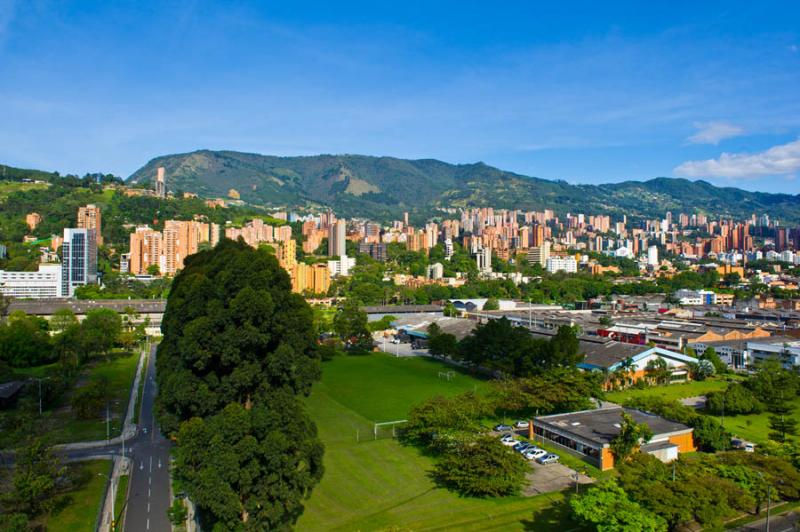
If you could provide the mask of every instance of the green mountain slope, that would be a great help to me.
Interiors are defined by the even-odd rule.
[[[414,160],[356,155],[326,155],[295,157],[281,157],[226,151],[203,150],[190,153],[162,156],[152,160],[127,179],[133,183],[150,183],[160,165],[165,167],[169,190],[194,192],[207,197],[224,197],[233,188],[244,201],[258,205],[292,207],[328,204],[343,216],[362,216],[384,219],[397,216],[403,211],[426,213],[437,207],[492,206],[498,208],[540,209],[551,208],[559,212],[612,213],[634,216],[662,216],[667,210],[742,217],[764,212],[785,221],[800,222],[800,197],[784,194],[755,193],[733,188],[721,188],[702,181],[666,178],[601,185],[576,185],[506,172],[482,163],[455,165],[431,159]]]

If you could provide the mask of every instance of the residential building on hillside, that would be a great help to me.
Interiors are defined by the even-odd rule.
[[[37,226],[41,223],[42,219],[41,215],[35,212],[27,214],[25,220],[28,227],[30,231],[35,230]]]
[[[157,197],[166,198],[165,167],[158,167],[155,182],[155,192]]]
[[[89,204],[85,206],[79,207],[78,213],[77,224],[78,228],[92,229],[95,230],[97,246],[101,246],[103,243],[102,232],[101,212],[99,207],[93,204]]]

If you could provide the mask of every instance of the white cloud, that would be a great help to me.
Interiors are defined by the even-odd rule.
[[[790,175],[800,171],[800,139],[789,143],[772,147],[764,151],[752,154],[742,153],[722,153],[718,159],[711,159],[699,161],[687,161],[675,168],[674,173],[679,176],[688,177],[719,177],[735,179],[744,179],[780,175]]]
[[[699,130],[687,139],[690,143],[697,144],[711,144],[716,145],[722,140],[740,135],[744,133],[744,129],[728,122],[718,121],[701,123],[697,122],[693,126]]]

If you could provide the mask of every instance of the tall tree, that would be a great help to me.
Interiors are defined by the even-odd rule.
[[[242,242],[223,241],[215,248],[192,255],[174,281],[163,322],[164,337],[157,354],[159,389],[156,408],[163,428],[178,437],[178,476],[186,481],[187,491],[197,503],[208,528],[257,530],[289,528],[302,512],[302,501],[321,477],[321,448],[314,425],[307,417],[298,396],[307,395],[320,372],[312,310],[299,294],[292,294],[289,276],[279,265],[275,257],[262,250],[254,250]]]

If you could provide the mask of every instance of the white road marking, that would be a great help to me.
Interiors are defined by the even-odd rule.
[[[151,495],[151,488],[148,488],[148,499]]]
[[[152,483],[152,476],[149,477],[149,482],[148,482],[150,486]]]
[[[150,502],[148,502],[147,505],[147,511],[149,514],[150,510]]]
[[[140,462],[140,470],[143,470],[143,462]]]
[[[150,526],[150,522],[149,518],[147,518],[146,527],[147,530],[149,530]]]

